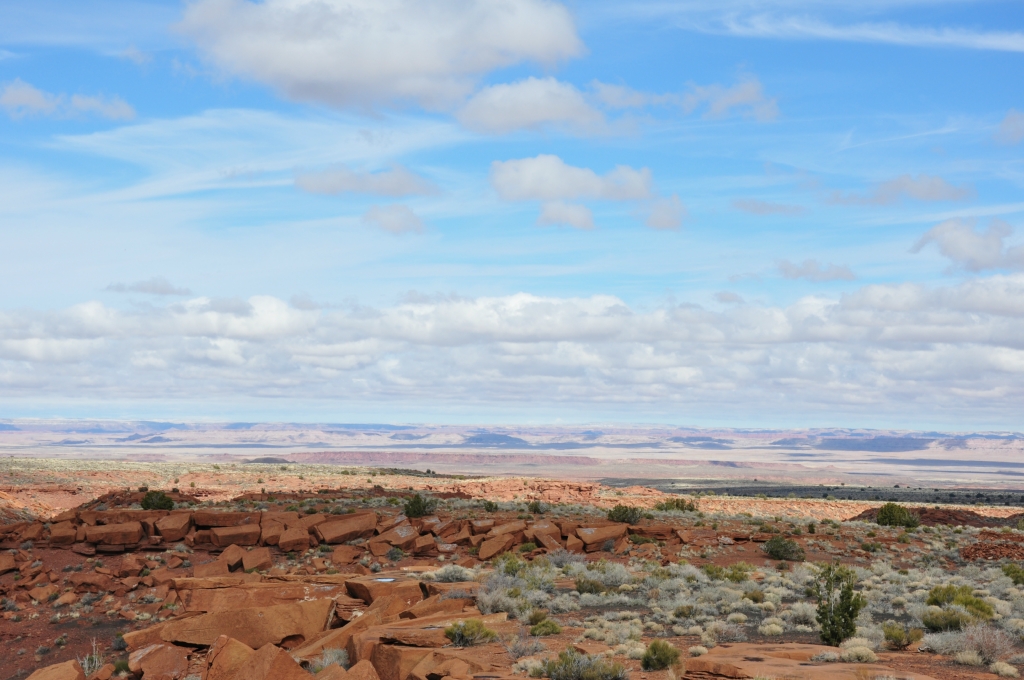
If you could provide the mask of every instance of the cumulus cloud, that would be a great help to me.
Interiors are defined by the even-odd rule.
[[[805,208],[801,206],[783,204],[763,201],[756,199],[737,199],[732,202],[733,207],[745,212],[757,215],[789,215],[793,216],[805,213]]]
[[[829,202],[839,204],[880,205],[888,205],[896,203],[906,197],[922,201],[953,201],[967,199],[975,195],[973,189],[968,186],[954,186],[941,177],[923,174],[916,177],[905,174],[893,179],[880,183],[869,194],[845,194],[841,192],[834,192],[829,198]]]
[[[680,229],[687,212],[678,195],[674,194],[669,197],[654,201],[646,221],[647,226],[655,229],[666,230]]]
[[[730,88],[717,84],[705,86],[694,86],[691,91],[683,95],[681,103],[684,111],[690,113],[704,106],[706,118],[723,118],[735,109],[759,121],[770,121],[778,117],[777,98],[767,98],[760,80],[749,76]]]
[[[998,142],[1009,145],[1019,144],[1024,138],[1024,113],[1011,108],[1001,123],[996,133],[995,138]]]
[[[648,168],[637,170],[628,166],[619,166],[604,175],[599,175],[589,168],[571,166],[555,155],[541,154],[535,157],[505,161],[494,161],[491,166],[490,179],[492,185],[502,199],[514,201],[526,200],[589,199],[620,200],[633,200],[649,198],[652,194],[652,175]]]
[[[954,409],[958,416],[1013,420],[1024,395],[1024,273],[973,279],[954,286],[871,285],[833,299],[815,294],[786,305],[727,304],[718,312],[688,302],[638,309],[613,296],[563,297],[520,294],[496,297],[416,296],[391,306],[323,309],[298,308],[274,297],[258,296],[243,300],[196,299],[174,304],[118,310],[93,302],[57,310],[0,311],[0,385],[7,398],[66,398],[198,401],[206,394],[221,398],[330,400],[336,403],[412,403],[423,409],[486,405],[549,409],[555,403],[590,411],[604,404],[620,412],[677,412],[682,405],[742,417],[776,407],[790,415],[797,408],[819,409],[834,418],[899,406],[901,413]],[[739,302],[729,296],[718,296],[721,303]]]
[[[716,293],[714,297],[719,302],[725,304],[740,304],[744,302],[744,299],[739,295],[730,291],[722,291]]]
[[[381,206],[373,205],[363,216],[363,221],[370,225],[393,234],[418,233],[424,231],[424,225],[421,219],[407,206],[399,204]]]
[[[975,272],[991,269],[1024,269],[1024,246],[1006,246],[1005,241],[1013,232],[1012,226],[1000,219],[992,219],[986,231],[977,231],[973,220],[949,219],[937,225],[924,234],[914,246],[911,252],[918,252],[926,246],[932,243],[936,244],[940,252],[952,262],[955,267]]]
[[[536,223],[543,225],[563,225],[586,230],[595,228],[591,210],[585,206],[576,204],[568,204],[562,201],[549,201],[542,204],[541,212]]]
[[[119,97],[73,95],[69,98],[62,94],[52,94],[41,90],[19,79],[15,79],[0,90],[0,108],[4,109],[10,117],[16,119],[37,115],[69,117],[85,114],[90,114],[113,120],[129,120],[135,117],[135,110]]]
[[[472,130],[491,133],[506,133],[521,129],[538,129],[548,126],[556,126],[578,134],[585,134],[597,131],[603,126],[604,116],[588,103],[582,93],[572,85],[550,78],[530,78],[510,84],[500,84],[487,87],[475,94],[457,114],[461,123]]]
[[[456,107],[472,90],[483,74],[526,61],[549,65],[584,52],[568,9],[550,0],[467,0],[426,3],[412,0],[195,0],[188,4],[178,30],[193,40],[203,54],[223,71],[270,85],[293,99],[321,102],[332,106],[365,108],[415,103],[435,110]]]
[[[398,164],[389,170],[372,173],[356,172],[342,165],[316,172],[306,172],[298,174],[295,181],[297,187],[310,193],[334,195],[345,193],[367,194],[397,197],[436,193],[436,187],[425,179],[411,172]]]
[[[174,286],[164,277],[157,276],[148,280],[135,282],[130,284],[120,283],[113,283],[108,285],[105,290],[110,292],[127,293],[139,293],[162,296],[184,296],[191,295],[192,291],[187,288]]]
[[[856,276],[847,266],[832,264],[823,265],[814,259],[808,259],[797,265],[784,259],[778,263],[779,271],[785,279],[804,279],[815,282],[823,282],[839,280],[855,280]]]

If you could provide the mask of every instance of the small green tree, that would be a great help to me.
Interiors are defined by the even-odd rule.
[[[900,526],[908,528],[916,528],[920,523],[918,516],[911,512],[905,507],[896,503],[885,503],[879,510],[876,519],[877,524],[885,526]]]
[[[621,505],[617,505],[609,511],[607,516],[610,521],[617,522],[621,522],[629,524],[636,524],[643,516],[643,509]]]
[[[820,567],[813,589],[817,602],[817,620],[821,627],[820,638],[825,645],[836,646],[856,633],[856,619],[860,611],[866,604],[865,598],[854,591],[856,576],[852,570],[836,562]]]
[[[775,536],[762,545],[762,551],[770,557],[777,560],[803,561],[805,557],[804,550],[796,541],[779,536]]]
[[[435,509],[438,502],[434,499],[425,499],[418,493],[412,497],[407,499],[404,504],[404,513],[406,517],[413,518],[422,517],[431,514]]]
[[[172,499],[168,497],[165,493],[157,491],[148,491],[140,504],[144,510],[170,510],[174,508],[174,503]]]

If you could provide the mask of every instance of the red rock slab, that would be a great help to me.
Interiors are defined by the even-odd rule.
[[[88,680],[110,680],[116,671],[115,664],[107,663],[89,677]]]
[[[475,581],[449,582],[444,583],[428,581],[423,584],[425,587],[428,595],[437,595],[452,592],[462,592],[474,597],[479,590],[480,584]]]
[[[232,544],[222,551],[218,559],[226,564],[231,569],[237,569],[241,564],[246,553],[245,549],[238,545]]]
[[[360,538],[366,538],[372,536],[377,525],[376,513],[358,513],[356,514],[342,516],[338,519],[331,519],[316,527],[320,537],[325,543],[336,544],[343,543]]]
[[[553,551],[563,547],[561,543],[557,540],[556,536],[551,534],[542,533],[540,534],[536,534],[535,539],[536,542],[549,551]]]
[[[349,668],[347,672],[347,680],[380,680],[379,676],[371,662],[368,660],[363,660],[356,663]]]
[[[362,600],[368,604],[372,604],[378,598],[389,595],[397,595],[410,605],[423,599],[423,596],[419,581],[411,578],[406,574],[398,572],[382,572],[377,574],[346,579],[344,583],[351,596]]]
[[[343,596],[344,585],[325,585],[298,583],[270,583],[248,584],[227,588],[196,589],[191,591],[191,596],[185,608],[186,611],[207,612],[231,611],[241,609],[282,605],[307,600],[330,598],[339,598],[341,606],[358,606],[364,610],[362,601]]]
[[[325,515],[320,513],[316,513],[312,515],[306,515],[301,518],[300,524],[310,532],[323,523],[330,519],[331,515]]]
[[[316,674],[317,680],[348,680],[348,673],[344,668],[337,664],[331,664]]]
[[[141,671],[147,680],[179,680],[187,675],[188,667],[188,649],[167,644],[154,644],[129,654],[129,670],[137,674]]]
[[[387,543],[394,547],[398,547],[404,550],[410,547],[420,535],[417,529],[410,524],[400,524],[375,538],[374,541],[382,541]]]
[[[516,521],[510,522],[497,526],[495,526],[488,531],[486,535],[489,538],[509,534],[515,534],[515,533],[526,530],[526,522],[520,520]]]
[[[230,680],[237,675],[255,651],[246,645],[232,638],[222,635],[210,648],[206,656],[207,671],[205,675],[205,680]]]
[[[108,575],[93,573],[73,573],[69,578],[69,582],[74,586],[76,592],[108,592],[114,589],[113,581]]]
[[[491,670],[491,665],[480,661],[478,653],[468,650],[439,649],[433,650],[416,665],[409,673],[408,680],[439,680],[444,677],[465,678]]]
[[[266,644],[253,653],[230,678],[234,680],[310,680],[310,675],[297,664],[288,652],[272,644]]]
[[[51,525],[49,541],[51,545],[70,545],[75,542],[77,535],[77,527],[73,525],[70,521],[66,521]]]
[[[224,547],[231,545],[249,546],[258,544],[261,533],[261,527],[257,524],[245,525],[221,527],[216,527],[210,530],[211,541],[215,546]]]
[[[686,678],[721,677],[734,678],[776,677],[797,680],[859,680],[867,678],[899,676],[908,680],[936,680],[928,676],[918,673],[908,677],[903,671],[898,674],[888,667],[875,664],[814,663],[809,660],[814,655],[827,651],[834,651],[834,648],[815,645],[793,644],[765,645],[761,644],[738,643],[719,645],[703,656],[685,659]]]
[[[377,534],[382,534],[399,525],[405,523],[409,523],[407,518],[404,514],[400,513],[391,517],[386,515],[380,517],[376,528]]]
[[[434,595],[419,602],[400,614],[400,619],[409,619],[422,618],[439,614],[446,614],[450,615],[459,614],[466,608],[474,605],[474,600],[469,598],[457,598],[441,599],[440,595]]]
[[[0,575],[13,571],[18,569],[14,555],[7,553],[2,553],[0,556]]]
[[[220,527],[229,527],[245,525],[252,525],[259,526],[261,518],[261,513],[230,512],[220,512],[212,510],[197,510],[192,513],[192,520],[196,526],[207,528]]]
[[[303,552],[310,547],[310,539],[307,529],[300,527],[286,529],[281,535],[278,544],[279,549],[285,552]]]
[[[86,540],[91,543],[106,545],[119,545],[136,544],[143,538],[143,529],[140,522],[135,521],[121,524],[111,524],[89,527],[86,531]]]
[[[485,534],[495,526],[495,522],[492,518],[487,520],[473,520],[470,524],[471,530],[473,534]]]
[[[577,528],[576,533],[580,540],[587,546],[596,545],[600,545],[609,540],[615,540],[625,535],[627,526],[623,524],[618,524],[600,527]]]
[[[548,520],[540,520],[533,523],[530,527],[536,537],[542,534],[549,534],[556,537],[561,537],[561,530],[560,526]]]
[[[395,645],[379,644],[374,647],[370,660],[377,672],[381,680],[404,680],[418,663],[431,653],[431,649],[426,647],[411,647]]]
[[[242,560],[242,566],[244,571],[248,572],[252,570],[263,570],[270,569],[273,565],[271,554],[269,549],[264,547],[252,550],[245,553]]]
[[[188,533],[191,526],[192,518],[192,513],[188,512],[174,512],[157,520],[155,526],[157,531],[164,541],[169,542],[174,542],[183,540]]]
[[[264,545],[277,545],[281,536],[285,530],[284,525],[275,521],[264,520],[261,525],[261,535],[260,542]]]
[[[584,544],[582,540],[575,536],[569,536],[566,540],[566,550],[570,552],[582,552],[584,549]]]
[[[44,586],[39,586],[30,590],[28,594],[31,599],[40,602],[47,603],[51,594],[55,594],[60,592],[60,589],[56,586],[48,583]]]
[[[364,550],[356,546],[344,545],[340,545],[334,549],[331,558],[331,562],[336,565],[345,565],[355,563],[362,555]]]
[[[215,612],[169,622],[160,631],[161,638],[167,642],[208,646],[214,644],[220,635],[227,635],[255,649],[270,643],[277,644],[288,638],[298,641],[311,639],[326,629],[335,604],[329,599],[274,606],[253,608],[221,612]]]
[[[230,574],[230,570],[228,564],[220,559],[215,561],[203,564],[195,565],[193,569],[193,576],[196,578],[204,578],[222,576],[226,576]]]
[[[505,533],[488,539],[479,545],[478,557],[480,560],[485,561],[508,550],[512,545],[514,541],[513,535]]]
[[[28,676],[28,680],[85,680],[85,675],[83,670],[77,660],[71,660],[63,663],[53,665],[37,670]]]

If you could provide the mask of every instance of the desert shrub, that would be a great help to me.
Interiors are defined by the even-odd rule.
[[[683,619],[691,617],[694,613],[695,608],[691,605],[681,605],[674,610],[673,614],[674,618]]]
[[[349,659],[347,651],[343,649],[324,649],[321,655],[312,660],[309,665],[309,670],[314,674],[318,673],[332,665],[338,665],[346,669],[349,667]]]
[[[854,592],[856,576],[851,570],[837,563],[832,563],[821,567],[812,589],[817,601],[817,621],[821,627],[820,636],[823,643],[836,647],[844,640],[852,636],[856,630],[856,619],[861,610],[867,603],[863,596]]]
[[[84,672],[87,677],[99,670],[104,664],[104,659],[102,654],[98,648],[94,637],[92,643],[91,652],[85,656],[77,659]]]
[[[905,507],[895,503],[886,503],[879,509],[876,519],[877,524],[885,526],[899,526],[907,528],[914,528],[919,526],[920,522],[919,518]]]
[[[128,659],[119,659],[114,662],[114,669],[115,673],[120,674],[126,674],[130,672],[129,664]]]
[[[754,589],[745,593],[743,597],[747,599],[756,604],[764,603],[765,597],[763,591],[758,589]]]
[[[527,506],[528,512],[535,514],[542,514],[547,511],[547,505],[538,500],[535,500],[530,502]]]
[[[696,503],[685,498],[680,497],[667,500],[659,503],[655,505],[655,509],[659,511],[672,511],[695,512],[699,509]]]
[[[991,626],[980,624],[975,624],[965,628],[962,632],[965,647],[976,651],[985,663],[992,663],[1007,655],[1013,650],[1015,642],[1014,637],[1005,631]]]
[[[483,509],[487,512],[496,512],[499,507],[497,503],[493,501],[486,500],[482,502]]]
[[[790,621],[795,624],[813,626],[816,622],[816,610],[812,604],[804,602],[796,602],[790,609]]]
[[[1019,673],[1015,667],[1005,662],[999,661],[993,663],[989,666],[989,670],[994,674],[1001,677],[1010,677],[1014,678],[1019,677]]]
[[[654,640],[647,647],[641,658],[641,668],[646,671],[661,670],[674,666],[678,662],[680,654],[676,648],[664,641],[660,640]]]
[[[1005,576],[1009,577],[1015,585],[1020,585],[1024,584],[1024,568],[1015,563],[1009,563],[1002,566],[1002,570]]]
[[[488,629],[479,619],[471,619],[463,621],[459,621],[449,626],[445,629],[445,635],[452,643],[455,647],[463,647],[472,646],[482,642],[489,642],[497,638],[497,634],[492,630]]]
[[[385,554],[386,559],[390,561],[395,562],[399,561],[405,557],[406,555],[405,551],[400,548],[396,546],[392,546]]]
[[[560,625],[552,619],[545,619],[533,625],[530,629],[530,635],[535,637],[553,635],[559,634],[562,630]]]
[[[625,669],[619,664],[609,662],[600,656],[581,654],[572,649],[567,649],[559,654],[557,658],[545,662],[543,671],[546,676],[552,680],[626,680],[628,675]]]
[[[474,575],[472,571],[461,566],[452,564],[453,565],[447,565],[429,574],[435,582],[449,583],[460,582],[465,582],[474,580]]]
[[[506,651],[512,659],[517,660],[525,656],[531,656],[537,654],[546,649],[540,642],[520,634],[520,635],[509,640],[503,643]]]
[[[710,580],[725,580],[725,569],[721,566],[709,563],[702,566],[701,569]]]
[[[606,588],[603,583],[595,579],[584,576],[580,576],[576,578],[576,589],[580,594],[589,593],[597,594],[605,592]]]
[[[763,635],[770,637],[783,635],[785,629],[777,623],[765,623],[758,627],[758,632]]]
[[[169,510],[173,509],[174,505],[173,501],[165,493],[158,491],[148,491],[141,502],[141,505],[144,510]]]
[[[531,626],[538,624],[546,619],[547,619],[548,613],[545,609],[536,609],[528,616],[527,621]]]
[[[630,534],[628,538],[629,542],[635,545],[652,544],[656,544],[657,542],[655,539],[648,537],[641,536],[637,534]]]
[[[621,505],[617,505],[608,512],[607,517],[609,521],[631,524],[636,524],[644,515],[643,509],[639,508]]]
[[[908,629],[892,620],[883,624],[882,628],[885,641],[890,648],[898,650],[902,650],[917,642],[921,641],[924,635],[922,630],[918,628],[914,628]]]
[[[994,614],[994,609],[989,603],[973,595],[973,589],[969,586],[956,586],[951,584],[944,586],[936,586],[929,593],[926,604],[937,606],[955,605],[962,608],[969,614],[977,619],[986,620],[991,619]]]
[[[874,652],[867,647],[861,646],[855,646],[844,649],[840,655],[841,660],[848,663],[875,663],[878,659]]]
[[[529,543],[525,543],[519,546],[518,551],[521,553],[525,553],[533,551],[537,549],[537,544],[530,542]]]
[[[806,558],[804,551],[796,541],[779,536],[775,536],[762,545],[762,551],[771,558],[777,560],[802,561]]]
[[[970,615],[963,611],[954,609],[941,609],[935,608],[924,613],[921,618],[923,624],[930,632],[951,631],[957,631],[971,623],[973,619]]]
[[[966,650],[956,654],[954,657],[956,663],[969,666],[975,666],[975,667],[984,665],[984,662],[979,653],[974,650]]]
[[[560,547],[546,556],[548,560],[554,567],[561,568],[573,564],[581,564],[585,563],[585,557],[577,553],[572,553]]]
[[[521,559],[512,552],[506,552],[493,559],[493,565],[496,572],[511,576],[518,576],[526,567],[526,562]]]
[[[413,518],[422,517],[433,513],[437,505],[437,500],[423,497],[417,493],[405,501],[403,510],[406,517]]]
[[[834,663],[839,661],[839,655],[834,652],[822,652],[811,657],[809,661],[820,663]]]

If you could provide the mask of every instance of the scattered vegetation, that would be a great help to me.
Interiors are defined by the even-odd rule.
[[[437,500],[426,498],[417,493],[405,501],[403,510],[406,517],[413,518],[417,518],[429,515],[435,511],[437,504]]]
[[[803,549],[796,541],[779,536],[774,536],[762,545],[762,551],[771,558],[776,560],[793,561],[803,561],[805,558],[805,553]]]
[[[571,648],[560,653],[558,657],[545,663],[542,670],[543,675],[553,680],[627,680],[628,675],[624,667],[616,663],[610,663],[601,656],[580,654]]]
[[[144,510],[170,510],[174,508],[174,501],[163,492],[159,491],[148,491],[142,500],[141,505]]]
[[[641,665],[642,669],[647,671],[658,670],[663,670],[675,665],[678,662],[680,654],[678,650],[667,642],[660,640],[653,640],[648,646],[641,659]]]
[[[621,505],[617,505],[608,512],[607,517],[610,521],[631,524],[635,524],[641,520],[644,514],[643,510],[639,508]]]
[[[466,647],[495,640],[498,636],[493,630],[489,629],[478,619],[470,619],[452,624],[445,629],[445,636],[457,647]]]
[[[823,643],[832,646],[837,646],[855,634],[857,617],[862,609],[868,604],[865,598],[854,590],[856,575],[852,570],[837,563],[832,563],[821,567],[812,587],[814,595],[817,600],[817,621],[821,627],[819,635]]]
[[[918,516],[914,514],[904,506],[891,502],[883,505],[878,511],[876,519],[877,524],[885,526],[898,526],[908,528],[916,528],[920,523]]]

